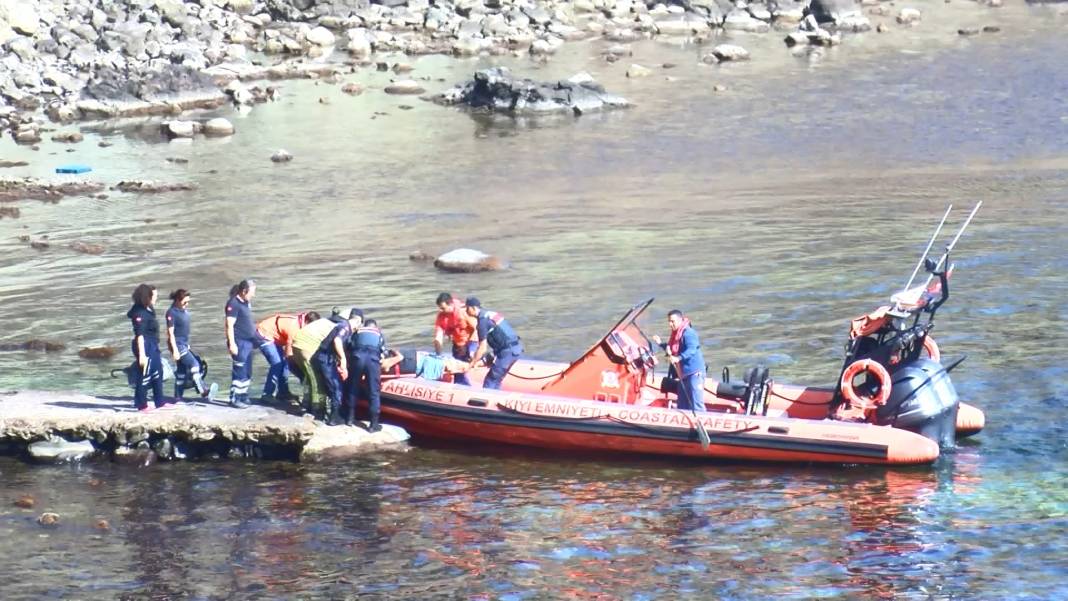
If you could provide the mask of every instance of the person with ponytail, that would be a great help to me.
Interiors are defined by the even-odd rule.
[[[134,403],[138,411],[145,412],[149,411],[148,402],[148,389],[152,389],[155,408],[163,407],[167,402],[163,395],[163,384],[162,361],[159,348],[159,328],[154,308],[158,295],[156,287],[146,284],[139,284],[132,293],[133,305],[126,315],[131,321],[134,336],[131,342],[131,350],[136,362],[135,392]]]
[[[210,387],[204,382],[202,372],[202,359],[190,349],[190,329],[191,317],[188,309],[191,298],[189,291],[180,288],[169,294],[173,304],[165,313],[168,346],[176,366],[175,383],[175,398],[183,399],[185,389],[192,385],[200,396],[210,402],[218,388],[213,382]]]
[[[252,280],[243,280],[231,289],[231,295],[225,306],[225,329],[227,348],[232,360],[232,380],[230,392],[230,407],[242,409],[249,407],[249,389],[251,384],[253,351],[266,342],[258,332],[252,316],[251,301],[256,291],[256,283]]]

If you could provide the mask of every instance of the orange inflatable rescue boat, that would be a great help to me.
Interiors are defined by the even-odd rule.
[[[953,268],[941,269],[952,244],[941,261],[922,259],[930,276],[927,283],[894,296],[891,304],[852,321],[845,360],[837,383],[827,387],[792,386],[774,381],[765,367],[750,368],[741,381],[730,381],[726,369],[722,381],[706,380],[703,412],[676,409],[675,381],[656,371],[655,347],[636,323],[653,299],[636,305],[580,358],[569,364],[522,359],[513,366],[499,391],[478,388],[487,370],[483,367],[467,373],[473,387],[451,383],[448,371],[450,360],[423,353],[409,354],[406,371],[384,378],[382,388],[382,418],[407,428],[414,437],[493,445],[517,445],[545,450],[598,454],[636,454],[752,461],[909,465],[934,462],[943,446],[953,446],[956,437],[975,434],[984,427],[982,411],[959,401],[949,374],[964,358],[943,366],[937,346],[929,335],[936,310],[949,298],[948,280]]]

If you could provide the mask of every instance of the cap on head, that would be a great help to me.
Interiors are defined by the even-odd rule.
[[[467,298],[465,302],[466,306],[471,307],[481,307],[481,303],[477,297],[472,296]]]
[[[349,310],[348,315],[348,319],[354,319],[358,317],[362,320],[364,317],[364,313],[361,309],[353,307]]]

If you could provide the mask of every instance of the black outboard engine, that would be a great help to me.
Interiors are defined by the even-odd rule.
[[[943,448],[954,447],[959,399],[948,372],[941,364],[925,358],[918,358],[897,369],[891,374],[892,384],[890,396],[885,405],[876,410],[876,423],[912,431],[937,442]]]

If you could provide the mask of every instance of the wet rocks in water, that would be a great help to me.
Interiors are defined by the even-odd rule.
[[[447,105],[457,105],[520,116],[527,116],[560,113],[580,114],[592,111],[627,107],[630,103],[626,99],[606,92],[603,87],[591,79],[583,78],[578,81],[568,80],[544,83],[526,79],[514,78],[506,68],[498,67],[476,72],[472,81],[455,87],[431,98],[436,103]]]
[[[172,138],[192,138],[200,129],[199,123],[188,121],[175,120],[166,122],[162,126],[165,134]]]
[[[23,495],[14,501],[14,505],[20,508],[29,509],[34,507],[36,503],[35,499],[29,495]]]
[[[89,360],[110,360],[118,353],[118,349],[111,347],[87,347],[81,349],[78,354],[81,358]]]
[[[51,463],[73,461],[78,461],[90,457],[95,453],[95,449],[90,441],[86,440],[71,442],[61,438],[54,437],[48,440],[38,441],[30,444],[27,448],[29,455],[33,460],[44,463]]]
[[[27,166],[30,164],[25,161],[14,161],[4,160],[0,159],[0,168],[4,168],[19,167]]]
[[[104,246],[100,244],[87,243],[82,241],[74,241],[68,246],[73,250],[84,254],[95,255],[100,255],[106,250]]]
[[[362,94],[363,88],[359,84],[350,82],[345,84],[341,87],[341,91],[346,94],[352,95],[354,96]]]
[[[714,47],[712,51],[703,57],[703,62],[714,64],[721,62],[740,61],[749,60],[750,56],[749,52],[744,48],[740,46],[731,44],[721,44]]]
[[[21,343],[12,343],[0,344],[0,351],[33,351],[56,352],[64,350],[66,346],[62,343],[38,339],[31,339]]]
[[[457,273],[468,273],[488,271],[499,271],[507,268],[507,264],[499,258],[477,250],[463,248],[450,251],[437,257],[434,261],[434,266],[443,271]]]
[[[271,157],[271,161],[278,163],[288,162],[293,160],[294,156],[282,148],[274,153]]]
[[[427,262],[432,261],[436,258],[429,253],[421,250],[413,252],[409,254],[409,260],[415,262]]]
[[[78,143],[84,140],[84,136],[79,132],[67,132],[65,133],[60,133],[51,137],[52,141],[64,143]]]
[[[212,136],[228,136],[233,134],[235,130],[234,125],[228,120],[221,117],[216,117],[209,120],[203,124],[203,131],[205,135]]]
[[[628,69],[626,73],[626,77],[631,78],[638,78],[645,77],[651,74],[653,72],[650,69],[638,64],[632,64]]]
[[[21,214],[19,207],[5,206],[0,206],[0,220],[7,218],[13,218],[11,219],[19,218]]]
[[[196,186],[186,183],[160,183],[148,181],[136,180],[124,180],[111,187],[112,190],[129,193],[159,193],[194,190]]]
[[[95,520],[94,524],[94,528],[99,531],[106,532],[110,530],[110,526],[109,522],[105,519],[100,518],[100,519]]]
[[[810,15],[818,24],[831,23],[840,31],[853,31],[858,32],[871,30],[870,20],[863,14],[859,0],[812,0],[809,6]]]
[[[922,16],[919,10],[907,7],[900,10],[896,18],[897,22],[901,24],[912,24],[921,20]]]
[[[50,512],[45,512],[40,515],[37,520],[38,524],[45,527],[54,527],[58,525],[60,517],[58,514]]]
[[[426,90],[416,82],[412,80],[400,80],[387,85],[384,89],[385,93],[396,95],[414,95],[423,94]]]
[[[977,35],[981,32],[979,28],[962,28],[957,31],[960,36],[972,36]]]
[[[50,248],[50,243],[46,241],[42,240],[36,240],[29,242],[32,249],[39,250],[45,250]]]

